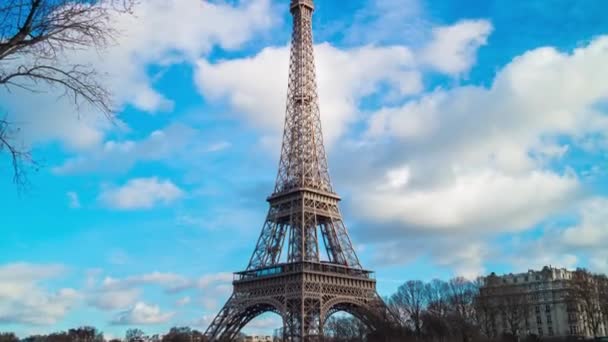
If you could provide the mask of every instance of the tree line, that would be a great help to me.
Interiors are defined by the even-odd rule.
[[[455,278],[449,281],[435,280],[428,282],[417,280],[408,281],[399,287],[395,293],[385,300],[402,325],[395,331],[388,331],[385,335],[381,333],[374,336],[355,317],[339,316],[330,318],[326,326],[326,332],[331,342],[395,341],[444,342],[460,341],[465,342],[506,341],[540,341],[542,336],[525,328],[534,318],[539,306],[539,293],[522,284],[504,284],[501,277],[489,277],[472,281],[462,278]],[[580,330],[562,338],[564,340],[576,340],[578,335],[592,336],[596,338],[608,333],[608,278],[602,274],[594,274],[584,269],[577,269],[568,280],[557,280],[563,284],[540,293],[550,295],[555,300],[566,305],[569,317]],[[498,319],[502,321],[503,329],[497,329]]]
[[[395,293],[385,299],[399,324],[385,323],[381,329],[372,332],[360,321],[353,316],[337,314],[329,318],[324,327],[327,342],[410,342],[433,342],[538,341],[540,336],[528,333],[525,328],[527,321],[533,319],[536,303],[535,293],[524,286],[507,285],[493,286],[493,282],[503,279],[491,276],[473,281],[460,277],[446,281],[437,279],[427,282],[416,280],[407,281],[399,287]],[[602,325],[608,329],[608,279],[605,275],[595,274],[583,269],[572,272],[572,277],[554,290],[552,295],[568,306],[568,313],[573,315],[587,335],[600,337]],[[81,327],[47,335],[35,335],[20,339],[12,333],[0,333],[0,342],[105,342],[103,333],[92,327]],[[207,342],[206,338],[201,331],[187,327],[175,327],[165,334],[147,335],[140,329],[128,329],[123,340],[129,342]],[[500,316],[504,326],[501,332],[496,330],[496,322]],[[117,338],[108,342],[119,342]]]
[[[104,338],[104,334],[94,327],[86,326],[46,335],[33,335],[20,339],[13,333],[0,333],[0,342],[107,342],[120,342],[124,341],[133,342],[206,342],[207,340],[203,334],[198,330],[187,327],[177,327],[171,328],[165,335],[161,334],[147,335],[140,329],[135,328],[127,330],[123,339],[116,338],[108,339]]]

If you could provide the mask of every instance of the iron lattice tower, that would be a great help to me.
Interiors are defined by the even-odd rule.
[[[270,208],[256,247],[246,270],[235,274],[233,294],[207,329],[206,334],[212,341],[232,341],[244,326],[254,318],[265,312],[274,312],[282,316],[284,340],[297,342],[320,341],[323,337],[323,326],[326,319],[337,311],[346,311],[356,316],[373,329],[378,329],[378,323],[391,316],[376,291],[376,284],[372,272],[363,269],[353,247],[338,206],[340,199],[332,189],[323,141],[316,81],[312,30],[313,0],[291,0],[290,10],[293,16],[293,24],[285,127],[278,174],[274,191],[268,199]],[[326,261],[319,249],[319,235],[325,247]]]

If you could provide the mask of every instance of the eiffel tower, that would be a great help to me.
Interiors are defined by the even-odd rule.
[[[233,341],[244,326],[256,317],[266,312],[273,312],[282,317],[284,340],[296,342],[322,341],[324,324],[327,318],[338,311],[345,311],[360,319],[371,329],[379,329],[379,323],[391,315],[376,291],[376,282],[371,271],[363,269],[353,247],[338,206],[340,198],[333,190],[329,175],[322,134],[316,82],[312,30],[313,0],[291,0],[290,9],[293,19],[293,29],[289,72],[287,105],[284,134],[278,173],[274,192],[268,199],[270,208],[260,236],[246,271],[235,273],[233,294],[207,329],[206,336],[212,341]],[[325,257],[319,243],[320,236],[325,248]]]

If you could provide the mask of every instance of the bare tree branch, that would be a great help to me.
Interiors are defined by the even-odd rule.
[[[46,87],[64,90],[61,96],[69,97],[74,106],[75,112],[79,112],[83,103],[96,109],[111,119],[115,112],[111,91],[102,83],[99,71],[92,65],[66,60],[66,52],[89,49],[103,49],[114,43],[118,33],[112,25],[112,16],[122,13],[131,13],[137,0],[4,0],[0,6],[0,85],[9,92],[14,88],[23,89],[35,93],[43,92]],[[17,143],[19,129],[14,127],[13,123],[3,119],[0,123],[0,152],[7,152],[11,158],[15,183],[20,185],[26,182],[26,165],[37,166],[29,150]]]

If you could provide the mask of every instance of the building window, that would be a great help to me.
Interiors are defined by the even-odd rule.
[[[549,336],[553,336],[553,331],[552,327],[548,327],[548,334]]]
[[[539,327],[538,330],[538,334],[539,336],[543,336],[543,331],[542,327]]]
[[[548,312],[552,311],[551,310],[550,305],[547,304],[545,307],[545,311]]]

